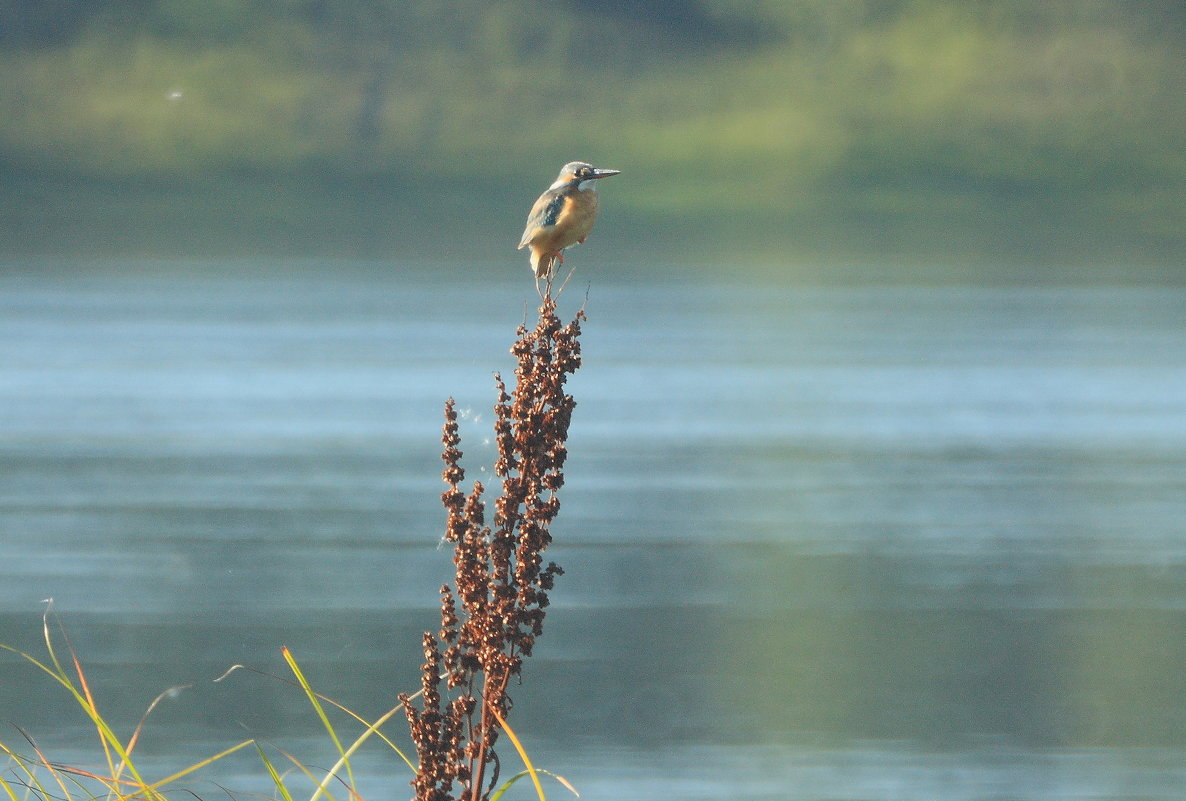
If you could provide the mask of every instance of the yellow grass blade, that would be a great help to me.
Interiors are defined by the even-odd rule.
[[[491,797],[490,801],[496,801],[516,782],[525,776],[531,777],[541,801],[546,801],[538,775],[541,774],[549,776],[571,792],[575,797],[579,798],[580,794],[572,784],[564,777],[547,770],[535,768],[518,738],[506,722],[496,710],[492,710],[526,766],[526,769],[508,779]]]
[[[255,742],[254,740],[246,740],[173,774],[150,785],[146,789],[154,791],[221,759]]]
[[[506,733],[523,761],[527,771],[531,778],[537,792],[540,801],[546,801],[546,797],[536,771],[528,755],[514,732],[495,708],[491,704],[490,708],[500,725]]]

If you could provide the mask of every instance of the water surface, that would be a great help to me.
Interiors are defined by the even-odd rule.
[[[793,799],[1180,798],[1186,790],[1186,536],[1186,292],[1162,288],[754,287],[686,281],[602,283],[593,278],[564,295],[560,314],[571,317],[589,291],[568,474],[552,557],[565,566],[543,640],[515,696],[517,727],[538,763],[571,778],[588,798]],[[512,371],[508,347],[534,296],[524,276],[447,281],[420,265],[313,264],[5,264],[0,290],[0,641],[38,652],[42,600],[51,596],[110,716],[129,732],[151,699],[167,687],[192,684],[156,710],[141,747],[161,776],[249,735],[268,739],[318,765],[333,761],[313,715],[293,688],[248,672],[210,682],[235,662],[282,674],[279,647],[289,645],[320,690],[373,717],[416,681],[420,631],[435,627],[436,588],[450,575],[439,501],[441,404],[452,394],[464,410],[462,446],[472,479],[494,460],[489,438],[493,370]],[[1,655],[0,715],[81,760],[95,760],[72,702],[36,671]],[[200,794],[268,787],[254,756],[222,763],[187,785]],[[403,796],[406,769],[377,749],[359,762],[372,797]]]

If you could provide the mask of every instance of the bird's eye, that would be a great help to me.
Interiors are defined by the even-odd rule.
[[[587,178],[591,173],[591,169],[587,167],[583,167],[578,170],[578,176],[581,178]]]

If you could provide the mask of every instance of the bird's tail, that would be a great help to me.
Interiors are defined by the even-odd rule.
[[[557,259],[557,254],[533,252],[531,259],[531,265],[537,280],[548,278],[552,276]]]

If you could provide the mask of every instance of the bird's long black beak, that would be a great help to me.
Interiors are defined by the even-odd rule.
[[[613,176],[614,175],[620,174],[621,171],[612,169],[601,169],[595,168],[592,175],[589,177],[596,179]]]

